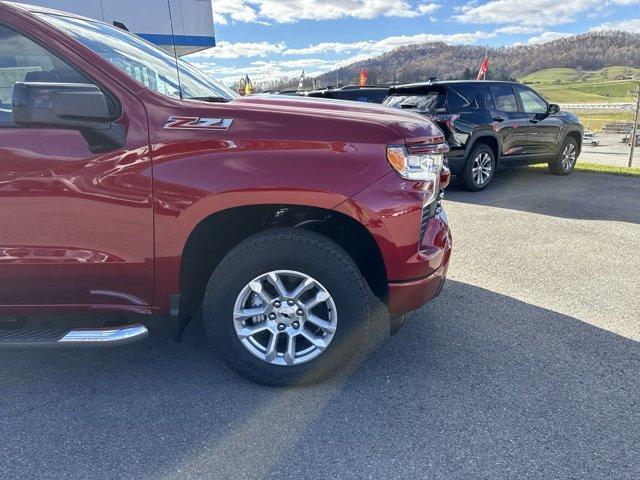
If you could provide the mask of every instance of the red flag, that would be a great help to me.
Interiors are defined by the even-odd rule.
[[[486,74],[488,70],[489,64],[488,57],[485,57],[481,65],[477,76],[477,80],[483,80],[486,78]]]
[[[362,68],[359,79],[359,86],[363,87],[366,86],[367,82],[368,76],[367,72],[365,68]]]

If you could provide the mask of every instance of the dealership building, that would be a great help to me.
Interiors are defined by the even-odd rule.
[[[185,55],[215,46],[215,38],[211,0],[50,0],[19,0],[20,2],[69,12],[96,19],[119,26],[123,26],[145,39],[172,52],[174,45],[178,55]]]

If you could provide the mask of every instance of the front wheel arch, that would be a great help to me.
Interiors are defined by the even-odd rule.
[[[178,330],[180,334],[193,314],[201,305],[207,283],[212,273],[225,255],[241,242],[253,235],[272,228],[293,228],[313,231],[336,243],[347,252],[356,264],[371,290],[382,302],[386,303],[388,287],[387,271],[381,251],[376,241],[368,230],[354,218],[338,211],[300,205],[272,204],[237,207],[218,212],[202,220],[190,235],[186,243],[181,257],[180,278],[179,314],[181,318]],[[225,231],[223,236],[218,234]]]

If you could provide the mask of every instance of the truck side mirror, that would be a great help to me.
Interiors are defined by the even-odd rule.
[[[13,87],[12,107],[13,119],[16,124],[27,127],[53,128],[79,131],[88,143],[89,150],[93,153],[102,153],[124,147],[126,138],[124,127],[120,124],[112,122],[105,94],[96,86],[91,84],[16,82]]]

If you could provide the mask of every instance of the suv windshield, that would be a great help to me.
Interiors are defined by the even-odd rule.
[[[153,91],[173,97],[188,99],[219,100],[231,100],[239,95],[215,80],[208,78],[197,69],[184,61],[178,59],[178,69],[174,57],[137,36],[121,29],[102,23],[79,18],[50,14],[39,14],[39,17],[63,31],[110,62],[125,73]]]

